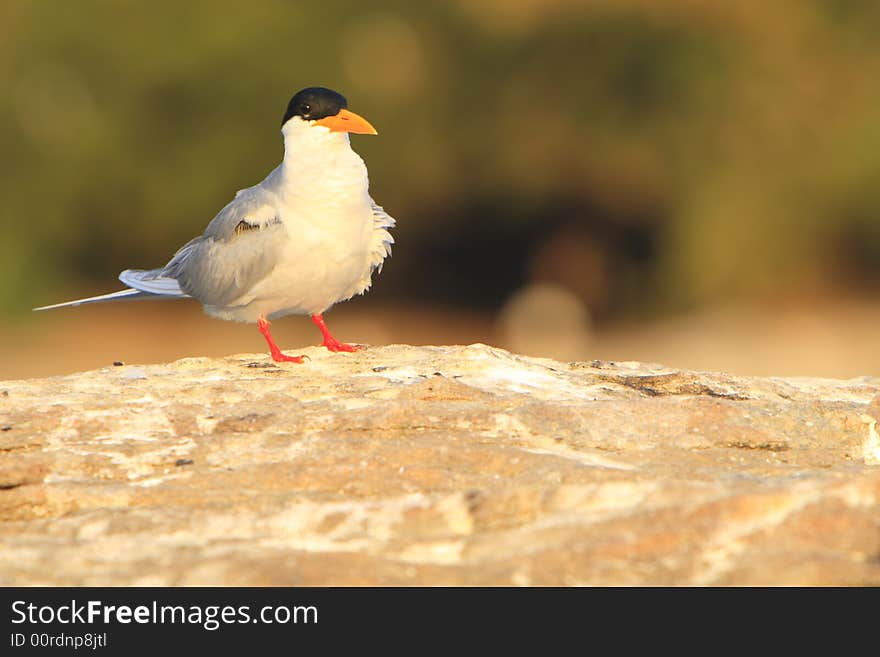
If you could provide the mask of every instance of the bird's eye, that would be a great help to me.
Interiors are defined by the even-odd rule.
[[[300,106],[300,110],[303,115],[307,115],[310,112],[311,108],[309,104],[301,104]]]

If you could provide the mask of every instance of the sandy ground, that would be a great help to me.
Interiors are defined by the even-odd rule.
[[[400,343],[415,345],[489,343],[530,355],[552,357],[563,360],[636,360],[698,370],[717,370],[746,375],[811,376],[846,378],[880,374],[880,303],[863,300],[828,300],[820,302],[732,305],[645,324],[632,323],[575,330],[555,324],[552,317],[531,333],[512,338],[504,325],[488,313],[458,312],[436,308],[384,307],[360,299],[332,310],[325,318],[332,331],[341,340],[377,345]],[[117,361],[129,363],[158,363],[191,356],[220,356],[237,353],[265,351],[265,343],[254,326],[220,321],[205,316],[197,304],[189,302],[154,302],[135,304],[109,304],[61,310],[27,316],[17,322],[0,324],[0,379],[40,377],[102,367]],[[276,341],[289,353],[319,342],[319,333],[306,317],[286,317],[272,324]]]

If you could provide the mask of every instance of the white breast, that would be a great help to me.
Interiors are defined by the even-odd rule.
[[[331,133],[324,128],[311,127],[295,132],[301,126],[293,125],[292,134],[285,134],[285,161],[264,183],[274,194],[278,216],[285,228],[288,240],[276,266],[268,276],[257,283],[247,295],[226,309],[238,319],[251,320],[262,314],[272,319],[289,314],[317,314],[365,289],[372,271],[373,227],[372,201],[368,191],[368,175],[363,160],[350,148],[347,133]]]

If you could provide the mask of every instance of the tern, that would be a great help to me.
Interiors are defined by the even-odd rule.
[[[336,341],[324,323],[323,314],[334,305],[369,290],[374,272],[380,272],[394,241],[389,231],[397,222],[370,197],[368,174],[364,160],[351,149],[349,133],[377,135],[377,130],[365,119],[349,110],[346,98],[339,93],[323,87],[309,87],[294,94],[282,119],[284,159],[261,183],[239,191],[208,225],[203,234],[182,246],[164,267],[148,270],[126,269],[118,277],[128,288],[117,292],[33,309],[44,310],[109,301],[192,298],[202,303],[207,314],[226,320],[256,322],[276,362],[302,362],[303,356],[286,356],[272,338],[269,321],[291,314],[309,315],[323,335],[322,346],[334,352],[354,352],[362,346]]]

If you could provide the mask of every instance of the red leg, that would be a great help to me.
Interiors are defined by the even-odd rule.
[[[274,341],[271,335],[270,328],[270,323],[262,316],[258,318],[258,328],[266,340],[270,349],[271,355],[274,361],[279,362],[286,362],[303,363],[303,356],[288,356],[282,353],[280,349]]]
[[[342,343],[335,339],[330,333],[324,322],[323,318],[321,314],[311,315],[312,321],[316,324],[321,331],[323,336],[322,346],[333,352],[354,352],[364,348],[360,345]]]

